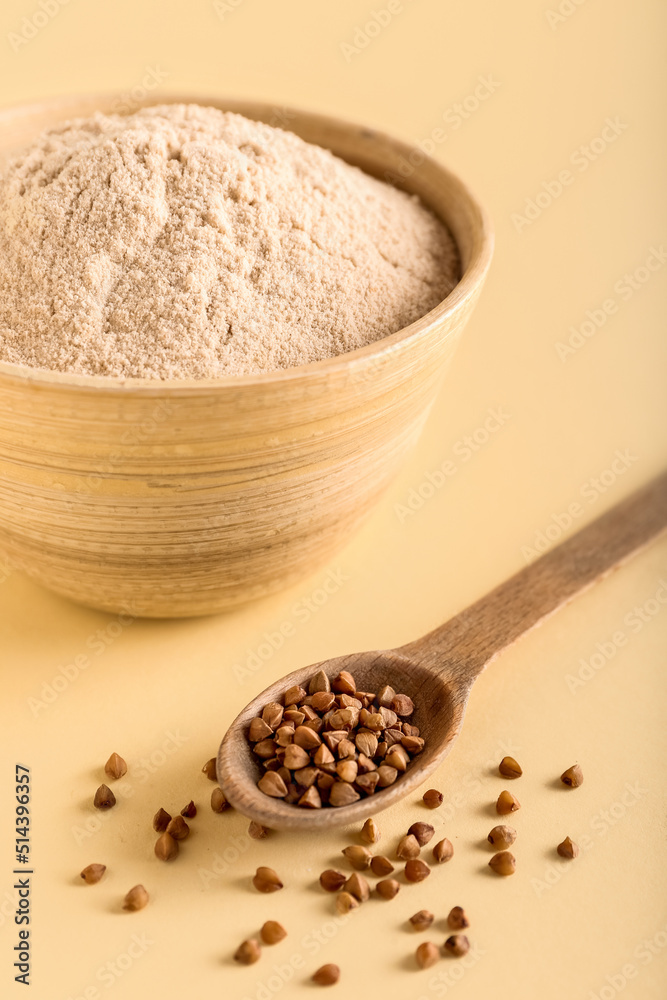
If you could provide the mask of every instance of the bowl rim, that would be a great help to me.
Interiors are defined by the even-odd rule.
[[[456,197],[466,203],[467,228],[476,230],[469,261],[454,289],[430,311],[409,325],[375,342],[342,354],[293,367],[266,372],[199,379],[195,378],[151,379],[117,376],[74,374],[0,361],[0,376],[20,382],[57,388],[106,390],[111,392],[148,394],[209,393],[218,390],[247,387],[263,387],[301,381],[321,375],[346,373],[365,368],[369,360],[379,365],[409,342],[424,339],[454,313],[461,310],[479,288],[490,266],[494,248],[494,231],[488,213],[460,177],[417,146],[378,129],[332,115],[323,114],[291,105],[280,109],[322,126],[330,125],[336,128],[367,135],[408,159],[417,149],[421,158],[420,167],[425,164],[458,192]],[[275,112],[276,105],[256,100],[210,95],[184,95],[156,92],[149,100],[138,102],[137,108],[169,103],[194,103],[253,116],[239,109],[253,107],[261,113]],[[118,92],[102,92],[93,94],[75,94],[0,107],[0,129],[5,118],[21,112],[29,115],[51,105],[55,108],[79,101],[104,104],[121,97]]]

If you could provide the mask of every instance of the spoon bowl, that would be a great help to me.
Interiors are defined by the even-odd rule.
[[[226,797],[235,808],[265,826],[273,828],[309,829],[361,821],[388,806],[421,784],[438,766],[449,751],[461,727],[469,690],[454,676],[448,677],[446,671],[436,672],[399,649],[345,655],[293,671],[270,686],[248,704],[235,720],[221,746],[218,757],[218,777]],[[266,795],[256,785],[263,772],[246,737],[249,724],[271,701],[281,702],[284,691],[297,684],[307,688],[309,679],[319,670],[323,670],[331,680],[343,670],[353,673],[358,690],[377,690],[385,683],[412,698],[416,708],[409,721],[418,726],[425,741],[424,750],[413,760],[406,773],[393,784],[348,806],[339,808],[303,809]]]
[[[235,719],[221,743],[217,759],[217,777],[229,804],[265,827],[311,830],[357,823],[387,807],[417,788],[448,754],[461,728],[470,690],[477,676],[501,651],[647,545],[667,528],[667,473],[663,474],[437,629],[422,638],[397,649],[349,654],[293,671],[264,690]],[[395,783],[350,805],[309,810],[266,795],[256,785],[262,773],[247,737],[249,724],[269,702],[282,702],[284,692],[295,683],[307,688],[311,676],[322,669],[331,680],[343,670],[351,672],[359,691],[376,691],[386,683],[410,697],[416,708],[409,721],[417,725],[426,744]]]

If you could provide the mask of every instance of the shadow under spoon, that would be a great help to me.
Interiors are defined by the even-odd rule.
[[[217,755],[217,776],[225,796],[235,809],[266,827],[311,830],[357,823],[389,806],[417,788],[442,762],[460,731],[471,687],[481,672],[507,647],[651,542],[667,528],[667,471],[429,634],[400,648],[348,654],[298,669],[268,687],[243,709],[228,729]],[[414,719],[426,744],[396,783],[352,804],[337,808],[305,809],[265,795],[255,784],[262,774],[247,737],[249,723],[270,701],[280,701],[287,687],[297,684],[305,685],[315,671],[322,669],[331,679],[344,669],[353,674],[358,690],[375,691],[385,683],[410,696],[415,704]]]

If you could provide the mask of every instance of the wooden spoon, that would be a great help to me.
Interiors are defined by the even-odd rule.
[[[414,790],[441,764],[459,733],[472,684],[485,667],[508,646],[656,538],[667,526],[667,472],[522,570],[436,630],[400,648],[345,655],[296,670],[264,690],[234,720],[220,746],[217,761],[217,775],[224,794],[234,808],[266,827],[310,830],[357,823],[387,807]],[[297,683],[307,688],[307,680],[320,668],[331,678],[344,669],[353,674],[359,690],[374,691],[385,683],[410,696],[417,707],[410,721],[418,725],[426,746],[394,784],[343,808],[306,809],[266,795],[255,786],[261,773],[246,737],[249,723],[271,701],[281,701],[285,689]]]

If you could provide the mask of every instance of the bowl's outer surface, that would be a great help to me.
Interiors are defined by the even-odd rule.
[[[0,546],[11,562],[51,589],[87,605],[137,616],[188,616],[222,611],[284,587],[324,562],[367,514],[417,438],[486,275],[492,252],[492,234],[483,212],[459,180],[428,157],[406,171],[412,148],[371,130],[300,111],[288,111],[287,128],[379,176],[409,174],[403,186],[421,196],[451,227],[462,259],[462,280],[446,301],[418,322],[374,345],[326,361],[266,375],[215,380],[162,382],[70,376],[0,363]],[[115,108],[115,97],[57,99],[0,113],[0,160],[58,120]],[[276,109],[263,104],[169,95],[162,100],[196,100],[275,124]]]

